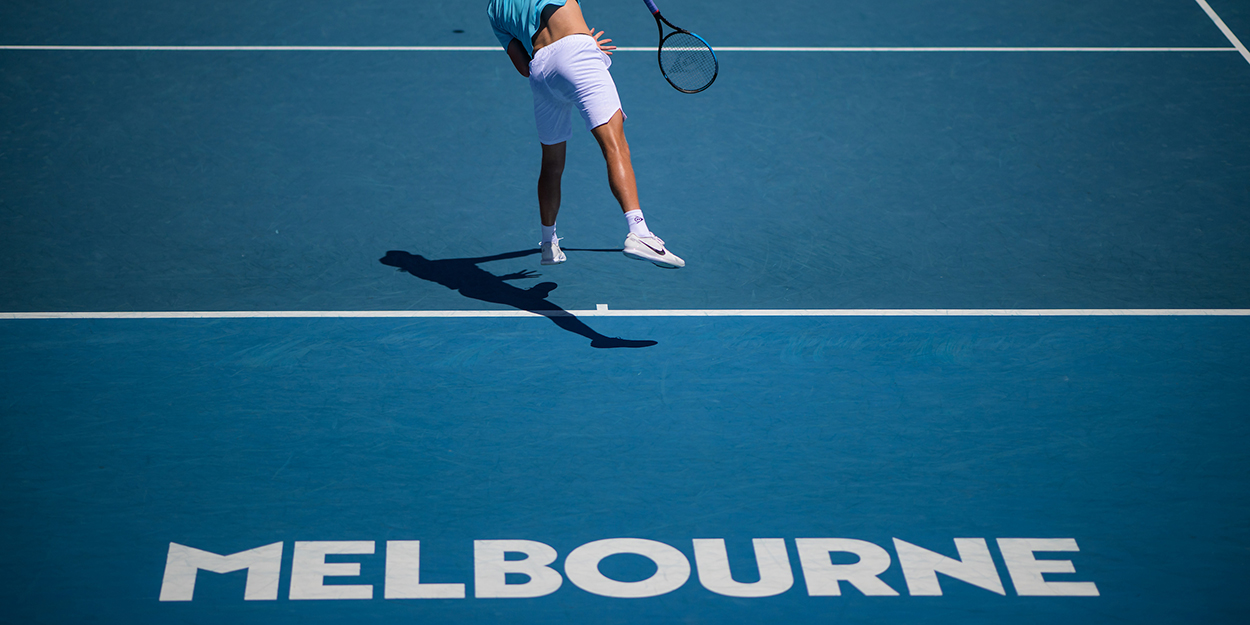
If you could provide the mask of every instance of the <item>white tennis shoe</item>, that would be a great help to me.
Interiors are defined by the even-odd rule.
[[[667,268],[680,268],[685,266],[685,261],[666,249],[663,241],[652,233],[642,238],[630,232],[625,241],[623,252],[626,256],[634,259],[649,261],[660,267]]]
[[[564,263],[566,260],[566,256],[559,246],[559,237],[550,242],[545,242],[540,244],[542,256],[541,265],[552,265]]]

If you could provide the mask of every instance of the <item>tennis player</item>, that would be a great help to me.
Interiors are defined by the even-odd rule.
[[[538,193],[542,235],[542,265],[560,264],[567,260],[556,235],[556,221],[561,199],[561,180],[566,158],[566,143],[572,133],[571,108],[575,106],[600,146],[606,162],[610,189],[622,208],[629,228],[623,251],[626,256],[667,268],[682,268],[686,262],[668,250],[662,240],[649,231],[638,200],[635,178],[623,127],[625,117],[610,71],[611,40],[587,27],[577,0],[489,0],[488,17],[497,36],[520,75],[529,77],[542,156]]]

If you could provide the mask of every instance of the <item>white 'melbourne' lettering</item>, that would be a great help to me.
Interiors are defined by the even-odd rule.
[[[798,538],[796,543],[809,596],[840,596],[840,581],[847,581],[866,596],[898,596],[897,592],[876,577],[889,568],[891,561],[889,554],[882,548],[870,542],[852,539],[814,538]],[[861,560],[853,564],[833,565],[830,556],[830,552],[845,552],[857,555]]]
[[[374,541],[295,541],[294,548],[289,599],[295,600],[344,599],[373,599],[373,585],[324,585],[324,578],[330,576],[360,576],[360,563],[352,562],[327,563],[325,557],[329,554],[374,554],[375,546]]]
[[[664,542],[635,538],[612,538],[585,543],[568,554],[562,573],[551,566],[559,558],[555,548],[532,540],[474,540],[475,598],[532,598],[550,595],[562,587],[565,577],[586,592],[612,598],[644,598],[668,594],[684,586],[691,576],[691,562],[683,552]],[[891,554],[882,547],[863,540],[840,538],[799,538],[795,541],[808,596],[840,596],[845,581],[865,596],[899,596],[898,592],[879,578],[892,566]],[[246,570],[245,601],[278,599],[285,543],[279,542],[228,555],[221,555],[170,542],[159,598],[163,602],[193,601],[199,570],[222,574]],[[985,538],[953,538],[957,559],[896,538],[892,540],[910,596],[942,596],[939,573],[1005,597],[1004,583]],[[693,539],[694,557],[700,583],[711,592],[735,598],[771,597],[788,592],[796,582],[785,539],[780,538],[752,539],[758,582],[735,581],[724,539]],[[288,586],[290,600],[373,599],[373,584],[325,584],[326,577],[360,577],[361,562],[326,560],[330,555],[373,554],[377,544],[372,541],[296,541]],[[1017,596],[1100,596],[1095,582],[1048,581],[1048,575],[1076,573],[1072,560],[1037,559],[1036,552],[1080,552],[1075,538],[998,538],[997,543]],[[384,598],[389,599],[465,599],[465,583],[421,583],[421,540],[391,540],[386,542]],[[622,553],[646,557],[656,565],[656,572],[645,580],[630,582],[611,579],[598,569],[603,560]],[[834,564],[842,559],[832,554],[852,554],[858,560],[848,564]],[[748,565],[738,573],[752,580]]]
[[[576,585],[586,591],[603,596],[622,598],[638,598],[658,596],[680,588],[689,578],[691,570],[689,562],[679,550],[667,544],[651,540],[631,538],[617,538],[595,541],[578,547],[567,556],[565,562],[565,575]],[[652,560],[657,566],[657,572],[650,578],[636,582],[621,582],[604,576],[598,569],[599,562],[609,556],[617,554],[637,554]]]
[[[753,583],[741,583],[734,580],[730,568],[724,539],[694,539],[694,552],[699,581],[708,590],[726,596],[752,598],[774,596],[785,592],[793,586],[793,576],[784,539],[752,539],[760,580]]]
[[[278,593],[283,544],[279,542],[226,556],[216,554],[171,542],[159,600],[164,601],[192,601],[198,569],[221,574],[247,569],[247,574],[244,600],[277,600]]]
[[[1079,552],[1075,539],[1026,539],[1000,538],[997,541],[1017,593],[1022,596],[1099,596],[1099,591],[1093,582],[1046,582],[1042,573],[1075,573],[1075,568],[1070,560],[1035,560],[1033,552]]]
[[[1006,593],[984,538],[954,538],[959,559],[954,559],[895,538],[894,543],[910,595],[917,596],[938,596],[943,594],[936,573],[941,573],[1001,595]]]
[[[453,583],[421,584],[420,579],[420,541],[386,541],[386,560],[384,594],[385,599],[429,599],[444,598],[461,599],[465,597],[464,584]]]
[[[563,577],[548,565],[555,561],[557,554],[555,549],[541,542],[525,540],[474,540],[475,578],[475,598],[527,598],[545,596],[558,590],[563,582]],[[528,575],[529,581],[519,584],[506,584],[507,573]],[[505,560],[505,553],[524,553],[527,557],[521,560]]]

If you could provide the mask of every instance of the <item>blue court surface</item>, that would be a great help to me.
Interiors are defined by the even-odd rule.
[[[93,2],[54,0],[0,6],[0,526],[9,546],[0,568],[0,623],[1246,623],[1250,613],[1250,122],[1250,5],[1233,0],[821,1],[663,0],[663,13],[720,49],[718,82],[697,96],[674,92],[655,67],[655,24],[642,2],[583,2],[588,21],[620,44],[613,65],[647,222],[689,265],[671,272],[620,255],[625,229],[593,137],[575,127],[558,226],[570,261],[541,267],[534,190],[539,155],[528,87],[496,44],[481,2]]]

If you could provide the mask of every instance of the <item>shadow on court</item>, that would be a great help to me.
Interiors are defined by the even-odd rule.
[[[433,260],[403,251],[388,251],[380,262],[422,279],[440,284],[470,298],[503,305],[545,316],[562,329],[590,339],[593,348],[636,348],[654,346],[657,341],[645,340],[629,340],[605,336],[595,331],[572,314],[546,299],[558,285],[553,282],[541,282],[525,290],[512,285],[507,281],[540,277],[537,273],[527,270],[499,276],[482,269],[479,264],[492,261],[517,258],[538,253],[537,248],[483,257]],[[569,249],[570,251],[617,252],[621,250]]]

